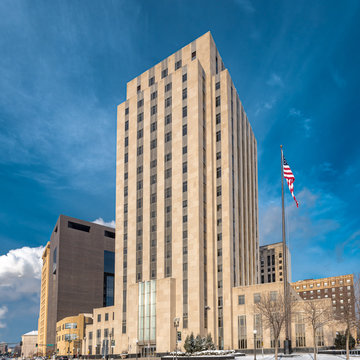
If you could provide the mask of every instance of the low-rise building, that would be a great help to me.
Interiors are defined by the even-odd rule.
[[[77,355],[75,356],[82,355],[82,346],[83,339],[85,335],[85,329],[86,325],[92,323],[92,314],[78,314],[80,315],[67,317],[61,320],[56,323],[56,349],[57,355],[66,355],[70,356]]]
[[[38,332],[37,330],[26,333],[22,337],[21,356],[24,358],[28,358],[32,357],[37,354],[37,344]]]
[[[355,311],[354,296],[354,284],[353,273],[348,275],[344,275],[324,278],[300,280],[291,284],[292,287],[303,300],[323,299],[326,298],[331,299],[332,307],[335,313],[341,316],[344,311],[344,307],[350,306],[353,312]]]

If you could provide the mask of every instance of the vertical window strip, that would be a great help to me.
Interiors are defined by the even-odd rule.
[[[164,159],[164,197],[165,215],[164,220],[165,224],[164,228],[165,228],[164,234],[165,238],[164,255],[164,271],[165,277],[172,277],[172,176],[166,177],[167,170],[171,170],[169,171],[172,172],[172,140],[165,142],[164,138],[164,154],[171,154],[171,159]],[[168,75],[165,87],[168,89],[166,93],[166,97],[172,97],[172,85],[168,85],[172,83],[172,75]],[[172,105],[166,107],[164,103],[164,112],[165,118],[168,114],[172,115]],[[165,125],[165,134],[172,131],[172,120]],[[170,209],[170,211],[166,210]]]

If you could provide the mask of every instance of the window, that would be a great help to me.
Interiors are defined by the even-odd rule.
[[[221,141],[221,131],[217,131],[216,134],[216,140],[217,142]]]
[[[220,89],[220,82],[217,82],[215,86],[216,91],[217,90]]]
[[[165,121],[166,126],[167,125],[171,123],[172,121],[172,116],[173,115],[169,114],[167,116],[166,114]]]
[[[165,107],[167,107],[171,106],[171,97],[167,98],[165,100]]]
[[[150,144],[151,146],[150,145],[151,149],[152,149],[156,148],[157,144],[157,139],[152,139]]]
[[[144,102],[143,99],[140,99],[137,103],[137,107],[139,108],[143,106]]]
[[[216,160],[220,160],[221,158],[221,152],[217,152],[216,156]]]
[[[220,96],[217,96],[216,99],[216,107],[219,107],[220,105]]]
[[[187,221],[187,215],[184,215],[183,218],[183,223],[186,223]]]
[[[141,90],[141,85],[138,85],[137,88],[137,92],[140,92]]]
[[[153,175],[150,177],[150,183],[151,185],[155,184],[157,180],[156,175],[157,174]]]
[[[216,124],[220,124],[221,122],[221,114],[219,113],[217,114],[216,115]]]
[[[165,162],[170,161],[172,157],[171,153],[167,153],[169,154],[165,154]]]
[[[167,179],[171,177],[172,171],[171,169],[166,169],[165,172],[165,179]]]
[[[239,295],[238,298],[238,304],[240,305],[244,305],[245,303],[245,295]]]
[[[191,56],[191,60],[197,59],[196,58],[196,51],[195,51],[193,52],[192,52]]]
[[[260,293],[254,293],[254,302],[255,304],[260,302],[261,298]]]
[[[128,131],[129,127],[129,123],[128,119],[125,123],[125,131]]]
[[[168,69],[167,68],[163,70],[162,69],[161,77],[164,78],[168,75]]]
[[[175,65],[175,71],[179,69],[182,65],[182,61],[180,60],[176,62]]]
[[[272,301],[276,301],[277,299],[278,294],[277,291],[270,291],[270,300]]]
[[[186,208],[187,206],[187,200],[183,200],[183,208]]]
[[[127,180],[128,178],[128,173],[126,173],[128,172],[124,173],[124,180]]]
[[[184,119],[187,115],[187,106],[184,106],[182,109],[182,116]]]
[[[187,162],[184,162],[183,165],[183,174],[186,173],[187,173]]]
[[[155,122],[153,123],[151,123],[151,132],[152,132],[156,131],[157,127],[157,123]]]
[[[129,141],[128,137],[125,137],[125,147],[129,146],[128,145],[128,139]]]
[[[69,221],[68,222],[68,228],[79,230],[79,231],[90,232],[90,226],[88,226],[81,224]]]
[[[217,178],[220,178],[221,176],[221,167],[218,167],[216,172],[217,176]]]
[[[104,232],[104,236],[107,237],[115,239],[115,233],[110,231],[105,230]]]
[[[187,99],[187,88],[184,88],[182,91],[182,98],[183,100]]]
[[[138,147],[137,150],[137,155],[142,155],[143,153],[143,146],[142,145]]]
[[[169,142],[170,140],[171,142],[172,137],[172,133],[170,132],[169,132],[165,134],[165,143]]]
[[[155,82],[155,77],[151,77],[149,80],[149,86],[152,86]]]
[[[165,191],[165,198],[170,198],[171,196],[171,188],[166,188]]]
[[[151,107],[151,115],[155,115],[157,112],[157,105],[155,105]]]
[[[105,321],[108,321],[109,319],[108,313],[105,313]]]
[[[182,154],[186,154],[187,152],[187,146],[184,146],[182,149]]]
[[[125,108],[125,115],[128,115],[129,113],[129,108]]]
[[[137,131],[137,139],[139,139],[143,137],[143,129],[141,129]]]
[[[143,113],[139,113],[137,116],[137,119],[138,123],[142,121],[143,121],[143,116],[144,114]]]
[[[143,186],[143,184],[142,180],[141,180],[137,182],[137,190],[141,190]]]
[[[157,98],[157,91],[153,91],[155,92],[151,93],[151,100],[153,100]]]
[[[221,196],[221,185],[219,186],[217,186],[217,196]]]
[[[172,83],[171,82],[165,85],[165,92],[167,92],[171,90],[172,88]]]
[[[187,80],[187,73],[186,73],[182,75],[182,82],[186,82]]]
[[[97,322],[100,322],[101,320],[101,314],[98,314],[97,317]]]
[[[183,192],[186,192],[187,190],[187,181],[184,181],[183,184]]]
[[[187,124],[184,124],[182,128],[182,134],[183,136],[187,135]]]
[[[246,315],[241,315],[239,316],[238,317],[238,348],[241,349],[246,349],[247,347],[247,338],[246,319]]]

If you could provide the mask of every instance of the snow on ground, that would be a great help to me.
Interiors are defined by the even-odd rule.
[[[313,354],[309,353],[295,353],[290,357],[286,356],[286,357],[281,356],[279,353],[278,360],[313,360]],[[346,355],[342,355],[322,354],[317,354],[317,360],[344,360],[346,359]],[[264,357],[261,353],[257,353],[256,360],[274,360],[274,355],[266,354],[264,354]],[[254,355],[247,355],[245,356],[237,357],[234,359],[239,360],[254,360]],[[360,356],[350,356],[350,360],[359,360]]]

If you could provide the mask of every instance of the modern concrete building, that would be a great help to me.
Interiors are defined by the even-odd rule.
[[[38,331],[35,330],[22,335],[22,339],[21,354],[22,358],[30,358],[34,356],[38,353],[37,341],[38,337]]]
[[[281,242],[260,246],[259,250],[260,256],[260,283],[268,283],[280,281],[283,281],[284,268],[283,247],[283,243]],[[288,282],[291,282],[291,259],[290,252],[287,246],[286,247],[287,251],[286,256],[287,272],[287,276]]]
[[[302,299],[307,300],[320,299],[327,298],[331,299],[333,309],[336,314],[341,315],[344,311],[344,306],[350,306],[355,315],[354,288],[354,278],[352,273],[347,275],[344,275],[324,278],[300,280],[291,284],[292,287]]]
[[[92,324],[93,320],[92,318],[92,314],[78,314],[80,315],[67,317],[61,320],[56,323],[56,351],[57,355],[77,356],[84,354],[82,351],[82,347],[83,339],[85,335],[85,326],[88,324]]]
[[[44,250],[40,305],[38,342],[43,355],[55,352],[56,346],[56,323],[67,316],[75,316],[81,313],[91,313],[95,307],[110,306],[114,304],[114,269],[115,229],[66,216],[60,215],[51,235],[50,242]]]

